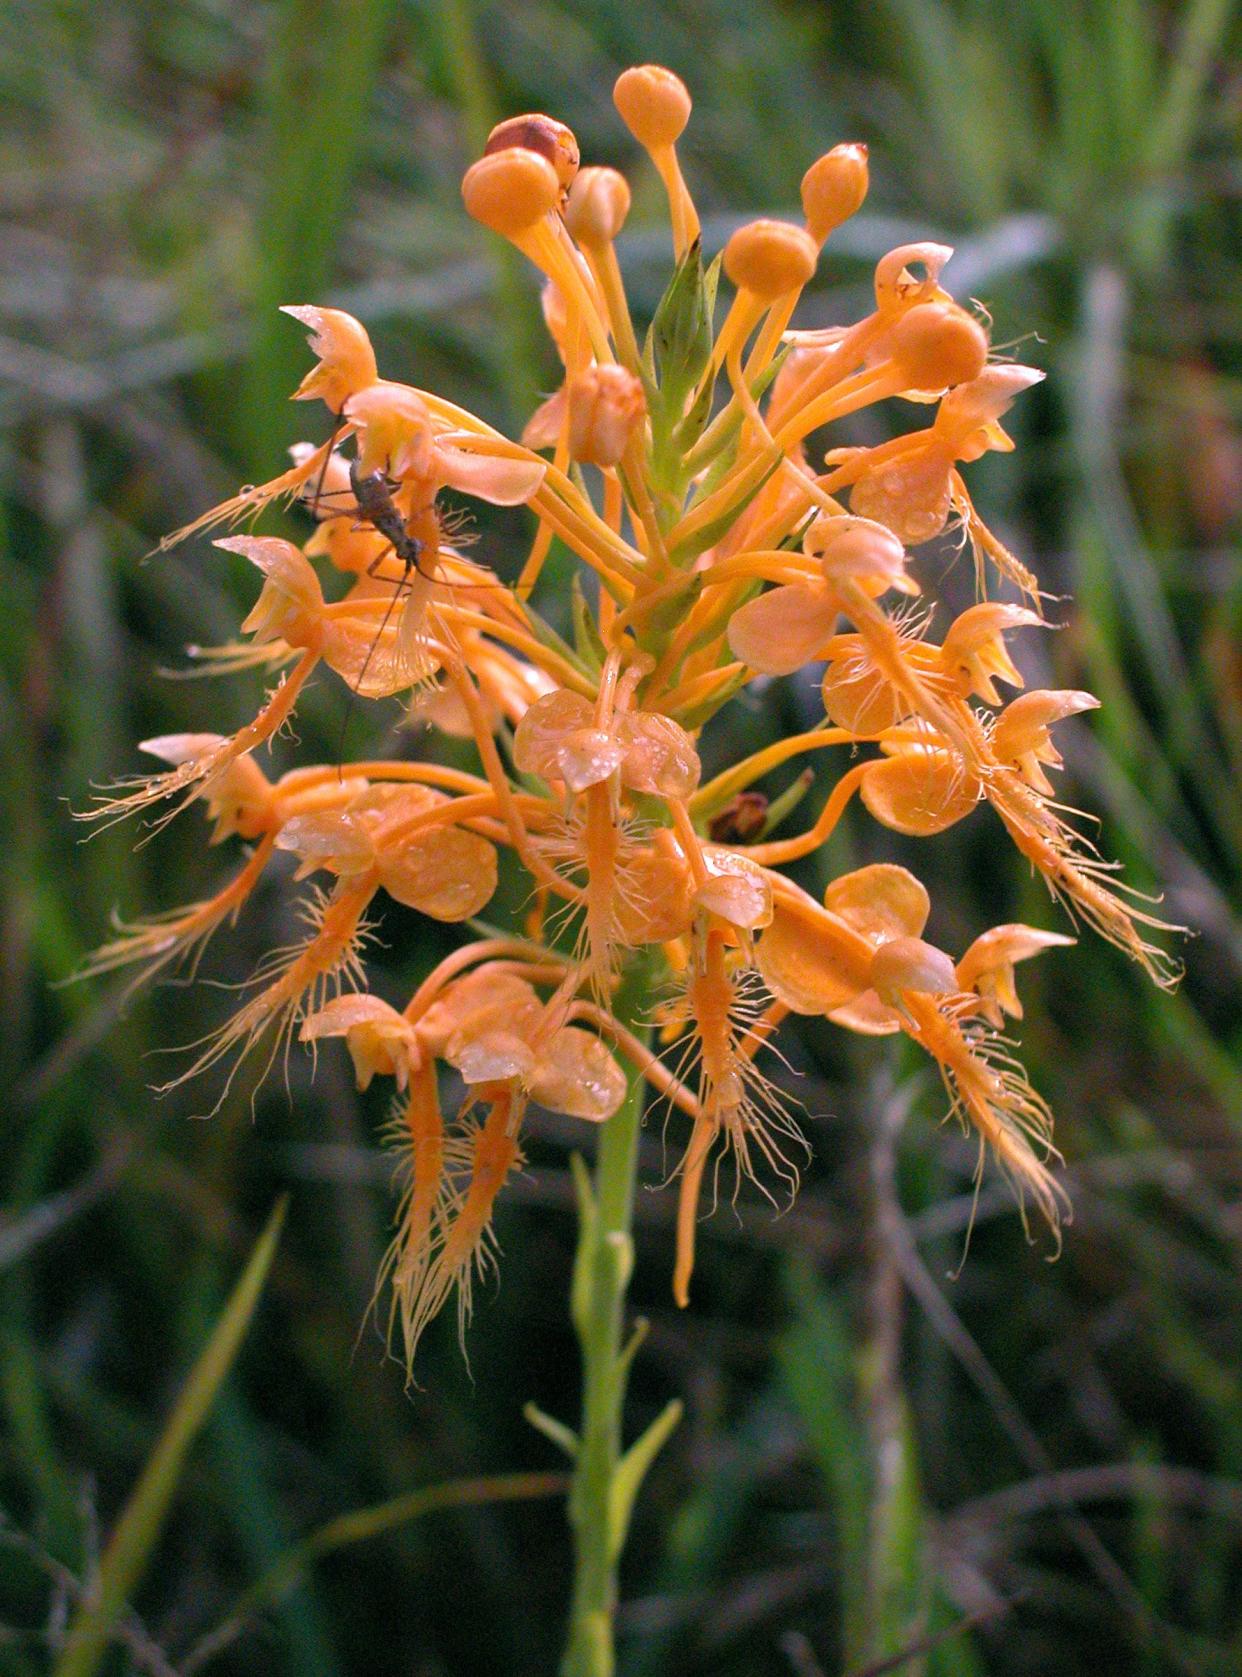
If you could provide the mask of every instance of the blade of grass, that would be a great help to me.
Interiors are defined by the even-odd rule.
[[[570,1483],[566,1475],[546,1473],[519,1473],[481,1478],[453,1480],[420,1489],[382,1503],[340,1515],[320,1526],[270,1568],[236,1600],[227,1616],[182,1663],[182,1677],[191,1677],[238,1637],[255,1613],[280,1601],[300,1581],[315,1561],[334,1551],[388,1533],[424,1515],[441,1510],[532,1499],[563,1494]]]
[[[90,1677],[101,1662],[113,1624],[142,1574],[162,1528],[189,1451],[238,1352],[266,1281],[284,1220],[287,1201],[279,1200],[208,1342],[191,1371],[158,1442],[124,1508],[101,1559],[96,1587],[90,1600],[75,1617],[53,1677]]]

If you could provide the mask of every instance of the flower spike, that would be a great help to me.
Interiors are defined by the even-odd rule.
[[[241,729],[158,733],[144,744],[159,767],[102,795],[91,819],[149,813],[153,828],[197,802],[224,861],[219,884],[188,905],[117,929],[84,970],[149,977],[197,958],[264,891],[293,892],[305,933],[258,964],[233,1016],[196,1045],[188,1075],[306,1049],[348,1054],[359,1089],[390,1079],[402,1191],[382,1278],[407,1371],[431,1319],[453,1299],[464,1332],[474,1279],[494,1264],[493,1209],[521,1159],[528,1110],[541,1105],[577,1126],[635,1125],[626,1072],[665,1100],[677,1135],[674,1297],[688,1303],[701,1207],[713,1203],[722,1162],[767,1196],[796,1187],[803,1137],[764,1059],[787,1016],[865,1036],[904,1034],[936,1063],[953,1113],[1055,1233],[1067,1214],[1048,1113],[1001,1032],[1022,1018],[1015,968],[1074,937],[1017,922],[981,929],[954,960],[941,907],[907,866],[867,861],[811,897],[784,870],[824,850],[857,798],[860,840],[876,828],[927,841],[967,820],[989,821],[1075,920],[1097,931],[1167,987],[1177,978],[1153,904],[1126,885],[1056,799],[1060,730],[1097,703],[1078,688],[1024,690],[1022,631],[1047,626],[1038,577],[989,530],[970,494],[973,463],[1015,447],[1002,421],[1043,372],[996,358],[987,314],[952,297],[948,246],[912,241],[881,256],[862,318],[802,329],[796,313],[826,243],[867,197],[867,148],[847,141],[804,159],[799,223],[752,216],[709,252],[677,149],[693,111],[689,89],[665,67],[627,68],[612,90],[618,114],[662,177],[676,261],[649,332],[632,318],[615,246],[632,207],[629,182],[612,166],[581,162],[576,136],[552,114],[523,112],[498,123],[460,184],[466,213],[517,248],[537,269],[555,387],[514,439],[400,368],[381,368],[364,324],[342,310],[304,302],[284,308],[307,331],[312,363],[291,399],[325,404],[331,431],[164,543],[293,502],[305,525],[297,539],[248,529],[215,543],[259,572],[256,596],[234,639],[194,654],[216,675],[270,669],[275,686]],[[401,749],[265,772],[257,748],[283,752],[308,681],[325,670],[337,697],[406,724]],[[486,911],[509,924],[467,936],[405,997],[375,994],[365,968],[372,919],[417,941],[408,917],[459,927]],[[822,695],[820,723],[738,749],[750,726],[708,726],[776,680]],[[946,620],[921,548],[948,531],[974,554],[978,599]],[[468,517],[455,498],[485,502],[522,547],[513,585],[462,550]],[[812,755],[830,773],[827,795],[792,832]],[[552,554],[579,571],[557,597],[543,580]],[[883,403],[893,409],[843,434],[837,426]]]

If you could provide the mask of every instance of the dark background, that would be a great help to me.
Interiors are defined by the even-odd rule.
[[[578,1376],[565,1299],[574,1234],[566,1123],[536,1125],[529,1172],[504,1196],[500,1287],[483,1288],[464,1365],[447,1319],[428,1333],[412,1393],[365,1317],[393,1206],[380,1093],[360,1099],[336,1051],[251,1098],[244,1085],[205,1123],[215,1091],[149,1092],[180,1061],[151,1057],[206,1032],[232,1005],[219,991],[164,986],[121,1007],[117,981],[62,985],[120,916],[203,896],[228,867],[194,811],[143,847],[123,828],[78,843],[90,784],[136,768],[134,739],[182,728],[233,728],[251,712],[261,681],[168,682],[186,643],[227,639],[254,590],[243,565],[199,542],[143,565],[153,541],[236,487],[279,471],[284,446],[323,416],[283,400],[309,362],[282,301],[341,304],[371,328],[383,367],[515,427],[557,378],[528,269],[463,216],[457,182],[498,116],[543,108],[575,127],[585,158],[632,169],[636,200],[622,255],[637,307],[651,308],[668,268],[657,186],[610,104],[618,70],[654,58],[684,74],[698,103],[682,156],[714,247],[741,215],[795,212],[801,171],[838,139],[869,142],[874,184],[866,209],[833,240],[799,321],[825,325],[866,311],[870,265],[889,245],[934,236],[958,247],[945,283],[992,310],[995,338],[1050,376],[1013,414],[1018,450],[967,469],[980,509],[1066,602],[1019,651],[1033,685],[1092,688],[1106,709],[1066,728],[1066,800],[1103,816],[1102,847],[1193,933],[1183,988],[1168,997],[1091,936],[1024,969],[1024,1059],[1055,1110],[1076,1217],[1057,1263],[989,1172],[962,1274],[974,1149],[946,1127],[935,1079],[899,1049],[815,1027],[787,1040],[815,1151],[798,1201],[779,1219],[749,1192],[705,1227],[691,1310],[671,1307],[671,1194],[642,1192],[633,1305],[652,1321],[631,1398],[634,1428],[679,1393],[689,1413],[647,1484],[624,1569],[624,1677],[856,1672],[930,1628],[947,1639],[902,1668],[945,1674],[1236,1672],[1242,1659],[1242,1075],[1238,1002],[1242,584],[1232,547],[1242,503],[1237,14],[1227,0],[913,0],[652,4],[17,3],[0,28],[0,931],[4,1216],[0,1241],[0,1670],[46,1671],[61,1604],[88,1571],[273,1200],[290,1193],[288,1224],[262,1307],[182,1481],[170,1522],[134,1600],[153,1648],[131,1634],[112,1668],[334,1677],[396,1672],[531,1676],[553,1670],[569,1583],[569,1547],[558,1500],[432,1516],[339,1548],[208,1662],[201,1641],[298,1538],[331,1517],[454,1477],[556,1468],[555,1451],[521,1420],[525,1400],[572,1419]],[[1066,927],[986,812],[945,837],[910,847],[860,818],[833,840],[831,870],[883,858],[911,861],[933,891],[932,938],[955,953],[998,920]],[[733,709],[704,745],[711,767],[817,716],[814,688],[793,680]],[[293,931],[286,895],[267,889],[204,963],[203,977],[234,983]],[[374,987],[398,1001],[439,952],[425,921],[386,912]],[[321,680],[278,762],[335,757],[345,695]],[[476,553],[511,577],[521,560],[522,515],[478,516]],[[923,580],[964,605],[970,569],[930,555]],[[349,750],[382,741],[399,714],[360,706]],[[644,1176],[656,1188],[666,1168],[653,1119]],[[885,414],[832,441],[879,439]]]

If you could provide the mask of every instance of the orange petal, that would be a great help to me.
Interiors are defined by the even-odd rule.
[[[618,1109],[626,1093],[626,1076],[603,1042],[589,1031],[571,1026],[558,1030],[538,1057],[526,1084],[531,1097],[549,1110],[595,1122],[605,1121]]]
[[[957,993],[959,986],[953,962],[947,954],[919,938],[905,937],[887,941],[876,950],[871,963],[872,986],[880,1000],[894,1005],[904,991],[937,995]]]
[[[833,634],[839,610],[823,589],[806,583],[777,587],[744,604],[732,617],[728,626],[728,642],[735,656],[755,670],[774,677],[793,673],[815,658]]]
[[[685,800],[697,789],[701,773],[700,759],[692,740],[683,728],[667,716],[650,712],[633,712],[622,718],[617,730],[619,737],[628,748],[621,766],[623,782],[634,790]]]
[[[453,826],[420,835],[394,855],[379,856],[380,878],[387,892],[397,901],[441,921],[456,922],[477,914],[492,896],[497,884],[497,859],[495,847],[481,836]]]
[[[960,760],[944,749],[921,746],[875,762],[862,779],[860,793],[865,806],[876,819],[893,830],[916,836],[927,836],[947,829],[971,813],[980,795],[978,782],[966,771]]]
[[[537,995],[529,983],[511,974],[501,973],[482,967],[455,981],[442,992],[417,1022],[418,1032],[431,1051],[438,1056],[470,1039],[474,1035],[507,1022],[521,1034],[537,1025],[542,1011]]]
[[[770,992],[794,1012],[807,1015],[826,1014],[849,1003],[870,987],[870,949],[861,937],[811,900],[778,900],[771,924],[759,938],[756,948],[756,965]]]
[[[821,688],[825,712],[832,722],[857,736],[879,735],[897,724],[907,712],[903,701],[877,668],[861,635],[836,636]]]
[[[876,944],[898,937],[920,937],[930,913],[930,899],[923,884],[904,867],[892,864],[873,864],[840,877],[827,887],[824,898],[825,907],[844,920],[869,941]]]
[[[501,507],[525,504],[540,488],[547,471],[545,463],[469,452],[449,445],[441,437],[436,448],[436,475],[444,485]]]
[[[294,400],[321,398],[333,412],[339,413],[348,396],[376,381],[378,373],[374,352],[365,328],[351,315],[341,310],[310,305],[283,305],[280,310],[311,329],[310,346],[320,363],[308,373],[294,394]]]
[[[702,854],[710,878],[693,893],[696,907],[714,914],[741,930],[755,930],[769,924],[774,913],[771,884],[761,868],[747,857],[722,847],[704,846]]]
[[[852,1002],[827,1014],[829,1020],[858,1034],[879,1036],[894,1034],[902,1028],[901,1018],[895,1011],[882,1003],[874,990],[866,990]]]
[[[521,772],[538,775],[546,779],[561,779],[560,753],[567,735],[575,731],[592,728],[593,710],[589,702],[580,695],[564,689],[559,689],[541,697],[529,706],[515,730],[513,750],[515,764]]]
[[[371,866],[375,858],[374,846],[365,826],[345,812],[323,812],[295,816],[285,822],[276,838],[276,847],[296,854],[301,862],[296,877],[301,878],[321,867],[336,873],[361,873]]]

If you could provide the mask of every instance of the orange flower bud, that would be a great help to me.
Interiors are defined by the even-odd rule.
[[[938,391],[978,378],[986,365],[988,346],[986,333],[976,320],[955,303],[921,303],[908,311],[893,329],[889,352],[906,389],[917,391]]]
[[[869,185],[868,148],[862,143],[838,144],[814,162],[804,175],[801,184],[801,199],[808,230],[817,242],[822,243],[834,229],[855,214],[865,199]]]
[[[493,128],[484,147],[484,155],[488,156],[511,149],[526,149],[543,157],[553,166],[563,192],[568,190],[578,172],[579,160],[579,147],[573,132],[564,124],[542,113],[529,113],[505,120]]]
[[[625,224],[631,206],[631,191],[625,179],[617,170],[608,167],[590,166],[580,170],[573,182],[564,211],[566,226],[578,244],[591,248],[609,243],[616,238]]]
[[[674,72],[657,65],[645,65],[628,69],[618,78],[613,91],[614,104],[630,132],[647,150],[658,150],[674,145],[687,125],[693,103],[685,84]]]
[[[561,196],[561,182],[555,166],[539,153],[523,147],[510,147],[484,157],[470,167],[463,178],[461,191],[466,211],[476,220],[493,231],[511,239],[524,233],[557,207]]]
[[[790,223],[761,218],[736,230],[724,249],[724,270],[734,286],[766,300],[774,300],[803,287],[815,273],[819,250],[810,234]]]
[[[579,462],[604,467],[614,466],[620,461],[631,437],[645,415],[646,403],[642,383],[636,375],[615,363],[595,363],[570,382],[568,389],[570,457]]]

